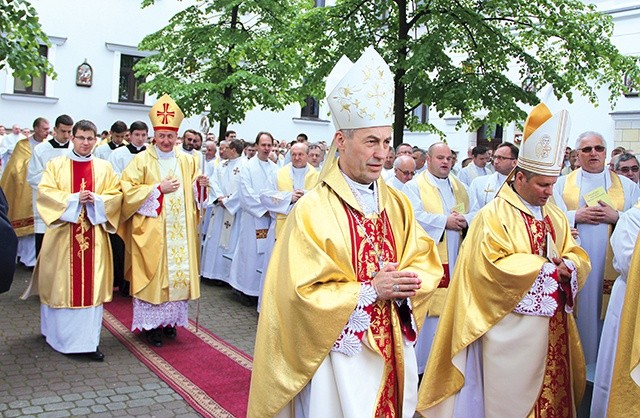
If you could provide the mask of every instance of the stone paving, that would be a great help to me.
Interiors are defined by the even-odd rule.
[[[80,416],[103,417],[141,416],[148,417],[200,417],[199,413],[192,409],[183,399],[136,358],[108,331],[103,327],[101,337],[100,349],[106,355],[104,363],[94,362],[80,356],[67,356],[57,353],[47,345],[40,333],[39,302],[35,296],[24,302],[18,299],[28,284],[31,272],[18,266],[11,291],[0,295],[0,417],[57,417]],[[258,315],[254,307],[241,306],[230,288],[201,286],[201,293],[199,321],[201,325],[247,354],[252,356]],[[192,302],[190,306],[190,318],[196,317],[196,304]]]

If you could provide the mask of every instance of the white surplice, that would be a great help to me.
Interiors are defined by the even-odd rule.
[[[608,224],[604,223],[594,225],[582,223],[575,225],[575,210],[567,210],[562,194],[566,183],[567,176],[560,176],[554,188],[554,201],[566,214],[570,225],[578,228],[580,239],[580,244],[589,255],[592,269],[583,287],[577,300],[577,309],[576,320],[584,352],[586,364],[592,364],[596,362],[603,322],[601,318],[601,312],[607,244],[609,240]],[[585,206],[584,194],[602,186],[606,191],[612,184],[610,171],[605,169],[602,173],[589,173],[579,169],[577,180],[580,190],[579,207]],[[640,191],[635,183],[623,176],[619,176],[623,187],[625,200],[624,212],[633,206],[640,196]]]
[[[498,172],[494,172],[493,174],[485,176],[476,177],[471,183],[469,187],[469,195],[471,208],[470,212],[476,212],[493,199],[504,182],[507,176],[503,175]]]

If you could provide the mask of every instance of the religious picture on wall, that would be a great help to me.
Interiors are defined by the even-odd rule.
[[[91,66],[85,61],[83,64],[79,65],[77,69],[76,80],[76,85],[80,86],[91,87],[92,83],[93,75],[93,71]]]

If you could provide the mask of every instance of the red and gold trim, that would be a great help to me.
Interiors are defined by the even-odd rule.
[[[70,306],[76,308],[81,308],[93,306],[93,285],[94,247],[95,243],[94,236],[94,229],[87,216],[85,207],[83,206],[77,223],[69,224],[71,244],[70,261],[71,266],[70,295],[71,299]],[[82,162],[72,161],[71,172],[71,183],[72,193],[88,190],[94,191],[93,166],[92,161]]]

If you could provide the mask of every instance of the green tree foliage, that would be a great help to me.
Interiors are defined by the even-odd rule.
[[[256,107],[272,110],[281,110],[288,104],[300,100],[300,90],[296,80],[300,79],[300,70],[303,66],[299,60],[295,49],[296,40],[284,35],[291,22],[309,3],[290,0],[255,0],[251,1],[207,0],[188,7],[171,18],[167,26],[143,39],[138,48],[158,52],[142,60],[135,67],[138,76],[146,76],[148,81],[142,86],[148,91],[156,94],[169,93],[189,115],[209,112],[209,119],[220,122],[220,137],[229,123],[242,121],[248,111]],[[154,0],[144,0],[143,7],[152,4]]]
[[[367,45],[375,45],[390,65],[395,76],[395,111],[394,140],[401,143],[404,126],[416,130],[433,130],[432,126],[418,124],[411,111],[423,103],[435,109],[439,115],[452,114],[461,117],[461,122],[476,126],[483,122],[502,123],[523,120],[526,115],[520,108],[523,104],[532,105],[539,102],[534,91],[550,84],[556,97],[572,100],[573,92],[580,92],[597,105],[596,88],[609,86],[612,102],[624,91],[623,74],[628,73],[638,81],[638,72],[635,58],[622,56],[611,43],[612,23],[610,17],[595,12],[594,7],[575,0],[339,0],[334,7],[319,8],[303,15],[294,23],[292,37],[306,41],[300,48],[308,65],[306,79],[318,95],[323,78],[342,53],[355,60]],[[519,68],[516,79],[509,78],[507,74],[512,67]],[[479,113],[487,114],[482,121],[476,117]]]
[[[43,70],[48,74],[54,74],[53,68],[46,58],[39,54],[40,42],[50,46],[47,37],[42,30],[35,9],[27,0],[0,0],[0,32],[2,36],[0,40],[0,70],[8,65],[13,71],[13,76],[22,80],[26,85],[30,85],[32,76],[39,76]]]

